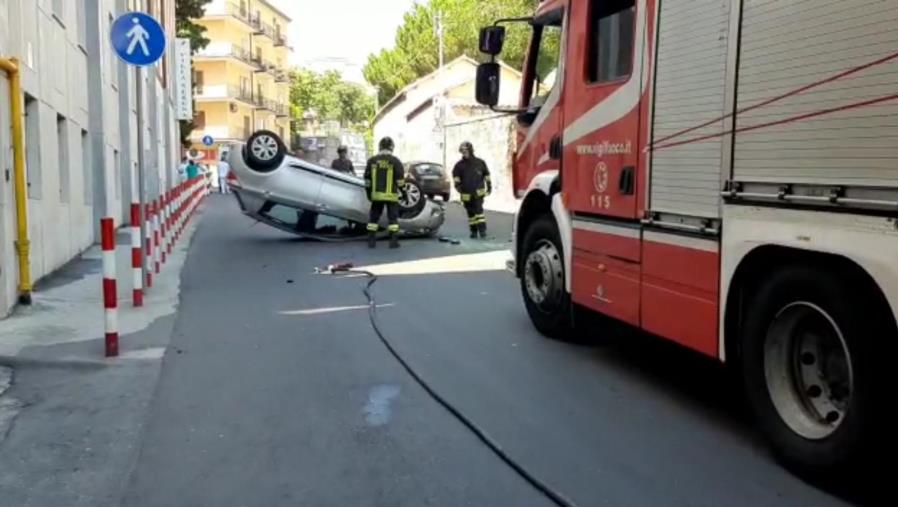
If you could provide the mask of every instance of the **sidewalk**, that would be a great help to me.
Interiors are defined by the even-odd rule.
[[[20,307],[6,320],[0,322],[0,497],[3,505],[56,506],[93,506],[117,504],[139,445],[143,422],[151,400],[175,322],[180,290],[180,273],[188,254],[190,242],[203,213],[201,205],[159,274],[153,276],[153,287],[145,290],[143,308],[132,308],[131,238],[124,228],[117,236],[117,272],[119,311],[120,357],[104,359],[101,249],[95,247],[37,285],[32,307]]]

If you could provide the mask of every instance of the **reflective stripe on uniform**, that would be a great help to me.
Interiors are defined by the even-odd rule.
[[[381,192],[377,192],[375,191],[371,193],[371,201],[390,202],[398,202],[400,197],[396,194]]]
[[[369,223],[367,226],[367,231],[370,232],[377,232],[379,228],[378,224],[374,223]]]
[[[398,232],[399,230],[399,225],[397,224],[390,224],[388,227],[388,231],[391,232]]]
[[[471,194],[461,194],[460,197],[463,202],[467,202],[471,200]]]

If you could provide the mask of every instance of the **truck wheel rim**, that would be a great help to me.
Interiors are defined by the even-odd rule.
[[[401,205],[406,208],[412,208],[417,205],[421,198],[421,193],[419,189],[415,185],[407,184],[405,187],[405,191],[401,197]]]
[[[265,135],[260,135],[252,142],[252,152],[259,160],[268,161],[274,159],[278,151],[278,146],[276,141],[271,136]]]
[[[562,260],[557,248],[550,241],[541,240],[527,257],[524,268],[524,280],[527,293],[531,301],[547,314],[557,308],[561,299],[564,275]]]
[[[793,431],[806,439],[819,440],[827,438],[839,428],[846,417],[853,393],[854,381],[850,351],[839,327],[835,321],[826,311],[809,302],[794,302],[779,311],[768,330],[764,347],[764,363],[766,383],[773,405],[786,425]]]

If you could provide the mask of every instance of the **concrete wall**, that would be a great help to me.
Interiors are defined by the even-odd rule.
[[[100,216],[113,216],[119,225],[125,222],[130,201],[136,190],[136,98],[134,94],[134,74],[114,55],[108,36],[111,22],[135,0],[86,0],[55,2],[51,0],[0,0],[0,56],[20,58],[23,90],[26,98],[26,155],[28,186],[28,213],[32,275],[34,282],[64,265],[99,239],[98,224]],[[17,258],[13,247],[15,239],[15,211],[13,195],[8,84],[7,77],[0,72],[0,317],[6,315],[17,299]],[[151,179],[157,182],[151,188],[161,188],[176,168],[178,147],[171,142],[177,138],[171,86],[164,87],[154,67],[148,71],[149,121],[145,131],[153,133],[148,149],[155,162]]]
[[[455,108],[455,123],[448,124],[446,129],[448,166],[450,170],[460,158],[456,148],[464,141],[470,141],[474,146],[476,156],[485,161],[491,173],[493,191],[484,204],[485,208],[492,210],[513,213],[520,203],[515,197],[512,185],[512,158],[515,146],[515,119],[510,116],[498,116],[490,112],[481,111],[479,107]],[[469,117],[464,119],[466,112]]]

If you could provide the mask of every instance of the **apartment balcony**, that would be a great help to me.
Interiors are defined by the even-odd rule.
[[[196,85],[194,98],[199,102],[236,101],[242,102],[248,105],[256,105],[251,90],[233,85],[204,85]]]
[[[281,69],[275,69],[274,74],[275,78],[275,82],[280,83],[287,83],[290,81],[290,77],[289,72]]]
[[[231,125],[211,125],[207,124],[198,127],[190,133],[190,141],[198,144],[202,141],[203,137],[207,135],[212,136],[216,142],[229,141],[243,141],[249,136],[244,128]]]
[[[282,118],[290,116],[290,109],[287,104],[265,97],[256,96],[254,100],[257,110],[266,110]]]
[[[242,5],[236,2],[223,0],[214,0],[205,7],[204,17],[208,18],[219,17],[229,17],[238,20],[248,29],[254,29],[253,21],[253,17],[246,3]]]
[[[239,45],[226,42],[212,42],[205,48],[195,54],[194,60],[213,59],[222,59],[224,58],[236,60],[251,66],[255,66],[254,60],[247,49]]]

